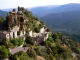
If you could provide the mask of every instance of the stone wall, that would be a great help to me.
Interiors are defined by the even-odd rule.
[[[30,31],[29,33],[29,37],[30,35],[32,38],[33,33],[32,35],[32,31]]]
[[[10,38],[13,38],[13,32],[10,32]]]
[[[13,33],[13,37],[15,38],[19,37],[17,35],[17,31],[16,31],[14,32]]]

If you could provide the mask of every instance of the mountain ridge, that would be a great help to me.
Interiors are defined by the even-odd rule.
[[[70,4],[58,5],[51,5],[43,6],[39,6],[31,8],[25,8],[32,12],[35,16],[40,17],[42,17],[48,14],[53,13],[57,13],[71,11],[79,11],[80,10],[79,6],[80,8],[80,4],[74,3],[68,3]],[[10,9],[0,9],[3,11],[7,11],[8,12],[12,10],[12,8],[8,8]],[[74,8],[73,9],[73,7],[74,7]]]
[[[36,16],[39,17],[41,17],[51,13],[57,13],[70,11],[79,11],[80,10],[79,6],[80,8],[80,4],[74,3],[69,3],[71,4],[67,4],[54,7],[50,9],[48,9],[48,7],[44,9],[42,8],[44,10],[40,10],[38,6],[38,8],[35,8],[35,11],[33,8],[29,10]],[[73,7],[74,7],[74,8],[73,9]],[[37,11],[38,10],[40,11]],[[35,14],[35,12],[36,12],[36,13]]]

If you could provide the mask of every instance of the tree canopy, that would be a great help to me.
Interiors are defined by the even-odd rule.
[[[16,53],[15,53],[13,57],[14,60],[35,60],[31,58],[30,58],[27,53],[23,52],[24,51],[20,51]]]
[[[8,58],[10,55],[10,53],[8,49],[4,46],[0,46],[0,58]]]
[[[24,40],[22,39],[24,38],[19,37],[21,38],[13,38],[11,41],[11,42],[14,46],[18,46],[22,45]]]

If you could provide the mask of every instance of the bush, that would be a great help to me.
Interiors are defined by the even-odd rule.
[[[63,59],[68,60],[70,59],[71,55],[69,52],[63,52],[62,55],[63,55]]]
[[[58,53],[59,54],[64,53],[62,52],[67,52],[71,53],[71,50],[70,50],[66,47],[59,45],[57,45]]]
[[[0,17],[0,23],[1,25],[4,21],[4,19],[1,15]]]
[[[13,38],[10,42],[15,46],[19,46],[23,44],[24,41],[23,38]]]
[[[52,53],[51,55],[50,53],[49,58],[48,60],[54,60]]]
[[[37,59],[37,55],[34,49],[33,48],[29,48],[27,52],[27,54],[35,60]]]
[[[9,41],[5,41],[4,44],[7,48],[14,48],[14,45]]]
[[[26,34],[29,35],[29,30],[26,30]]]
[[[40,31],[38,27],[35,27],[34,30],[36,33],[39,33]]]
[[[61,42],[62,44],[61,39],[56,39],[54,40],[57,44],[61,44]]]
[[[47,41],[54,42],[53,38],[52,37],[48,37]]]
[[[49,36],[47,40],[47,41],[54,42],[54,39],[52,38],[52,34],[49,34]]]
[[[0,58],[7,58],[11,55],[8,49],[4,46],[0,46]]]
[[[76,47],[72,47],[72,50],[75,52],[80,54],[80,49]]]
[[[23,52],[24,51],[21,51],[17,52],[15,55],[14,53],[13,59],[16,60],[35,60],[31,58],[30,58],[27,53]]]
[[[53,34],[52,35],[52,36],[54,40],[57,39],[59,38],[57,37],[59,37],[57,33]]]
[[[34,42],[32,37],[30,36],[28,36],[25,41],[27,43],[33,45]]]

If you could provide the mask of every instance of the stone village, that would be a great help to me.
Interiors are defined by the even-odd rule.
[[[25,41],[26,36],[25,38],[26,33],[25,28],[26,30],[25,23],[26,22],[28,21],[24,19],[24,15],[20,9],[23,7],[18,7],[18,9],[17,13],[15,9],[13,9],[13,11],[8,13],[6,19],[8,27],[8,30],[6,30],[0,31],[0,42],[1,42],[6,39],[9,40],[13,38],[23,37]],[[29,36],[33,37],[34,39],[36,44],[40,42],[45,41],[48,37],[49,32],[44,31],[47,29],[43,27],[41,29],[40,27],[40,32],[38,33],[33,33],[33,31],[31,30],[29,30]],[[18,52],[19,51],[16,47],[17,51],[14,49],[12,50]],[[10,53],[14,54],[15,52],[14,53],[12,52]],[[19,31],[19,35],[18,33]],[[23,29],[20,29],[21,28]],[[18,48],[19,48],[19,47],[18,46]]]

